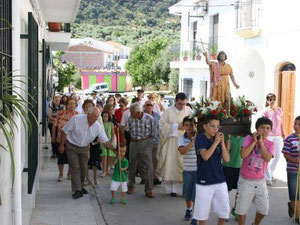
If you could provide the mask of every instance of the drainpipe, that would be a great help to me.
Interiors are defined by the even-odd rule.
[[[14,225],[22,225],[22,176],[21,161],[22,163],[21,156],[22,156],[21,151],[21,143],[22,137],[21,133],[22,125],[20,118],[16,117],[15,121],[19,129],[17,131],[15,128],[14,149],[15,173],[14,188],[12,192],[13,194],[13,210],[12,208]],[[20,20],[21,22],[20,13],[20,6],[21,0],[12,0],[12,28],[13,26],[12,34],[12,38],[13,54],[12,52],[13,71],[18,71],[15,73],[20,74],[21,64],[21,55],[20,51],[21,47],[21,40],[20,38],[21,30]],[[17,85],[21,85],[19,82]],[[16,90],[19,92],[21,90]]]

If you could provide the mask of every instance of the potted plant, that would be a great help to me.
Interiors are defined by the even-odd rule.
[[[179,61],[180,53],[179,51],[175,51],[174,53],[173,51],[173,57],[174,61]]]
[[[214,43],[212,43],[209,47],[209,51],[210,53],[211,59],[216,60],[217,58],[218,49],[218,45]]]
[[[188,59],[189,52],[186,50],[182,52],[182,56],[184,61],[187,61]]]
[[[52,32],[57,32],[61,31],[61,26],[62,24],[61,23],[49,22],[48,23],[49,31]]]
[[[195,60],[200,61],[201,60],[201,56],[202,50],[201,48],[197,46],[194,51],[194,56]]]
[[[250,101],[245,99],[245,96],[237,96],[239,97],[235,100],[231,99],[230,111],[230,115],[237,121],[242,122],[246,122],[250,120],[251,116],[257,112],[257,109],[253,102]]]

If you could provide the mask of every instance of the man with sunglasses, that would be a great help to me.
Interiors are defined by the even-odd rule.
[[[182,122],[184,117],[191,115],[191,109],[186,106],[187,96],[183,93],[178,93],[175,98],[175,103],[167,109],[163,114],[159,122],[159,137],[160,139],[157,156],[158,156],[158,170],[163,179],[165,192],[166,194],[170,194],[172,197],[176,197],[178,194],[182,194],[182,186],[183,158],[178,151],[178,139],[184,132]]]
[[[149,100],[147,100],[144,105],[144,112],[150,115],[154,118],[154,131],[153,144],[152,153],[153,165],[153,169],[154,185],[158,185],[161,184],[161,181],[159,181],[159,175],[157,171],[157,166],[158,160],[156,156],[157,152],[158,145],[159,139],[158,130],[158,126],[160,118],[160,115],[157,113],[153,111],[154,105],[153,101]],[[144,169],[143,165],[141,165],[140,170],[141,175],[145,174],[144,173]]]

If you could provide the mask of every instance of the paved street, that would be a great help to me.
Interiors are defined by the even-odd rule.
[[[183,221],[185,208],[184,199],[180,197],[173,198],[163,194],[162,187],[158,186],[154,188],[155,199],[147,199],[143,193],[143,185],[137,184],[136,192],[132,195],[126,195],[127,205],[122,205],[119,203],[120,197],[119,192],[117,196],[118,202],[110,206],[109,201],[111,196],[109,188],[110,184],[110,177],[100,178],[98,187],[87,186],[90,194],[78,200],[72,200],[70,190],[70,181],[66,179],[60,183],[56,182],[57,172],[56,161],[47,157],[41,174],[40,186],[40,190],[37,195],[37,202],[30,225],[115,225],[133,225],[137,224],[146,225],[186,225],[190,223]],[[273,187],[269,188],[270,192],[270,213],[263,221],[262,225],[285,225],[292,224],[291,220],[287,215],[287,201],[288,197],[286,183],[283,181],[278,181]],[[282,157],[280,164],[281,168],[276,175],[281,179],[285,178],[285,163]],[[247,219],[247,224],[252,224],[254,216],[254,208],[253,206]],[[216,224],[216,216],[212,214],[208,224]],[[237,224],[232,217],[226,224],[231,225]],[[232,203],[235,191],[229,194]],[[137,180],[139,184],[139,178]]]

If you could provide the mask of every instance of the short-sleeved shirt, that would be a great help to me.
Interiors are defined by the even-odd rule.
[[[264,178],[265,172],[266,171],[268,162],[263,159],[262,152],[260,145],[257,143],[254,148],[251,152],[247,157],[243,159],[242,165],[240,171],[240,175],[247,179],[254,180],[260,180]],[[266,139],[264,142],[264,145],[267,150],[270,154],[274,155],[274,143]],[[245,148],[250,145],[253,141],[253,137],[251,135],[247,135],[245,139],[243,144],[243,148]]]
[[[128,126],[128,120],[131,114],[129,109],[128,109],[123,113],[122,118],[120,124],[120,125],[124,127],[126,131],[129,131]]]
[[[203,151],[208,150],[211,146],[213,144],[214,140],[209,139],[202,133],[200,133],[197,137],[195,142],[195,146],[197,158],[197,184],[204,185],[209,185],[221,183],[225,182],[225,178],[223,172],[221,161],[221,150],[222,152],[220,145],[218,145],[211,157],[206,161],[201,157],[200,152]]]
[[[186,152],[183,156],[183,163],[184,171],[197,171],[197,158],[195,148],[194,146]],[[188,138],[185,132],[183,135],[179,136],[178,141],[178,147],[184,147],[188,145],[193,139],[193,136],[190,140],[189,136]]]
[[[129,117],[128,122],[129,133],[130,133],[132,139],[139,140],[146,138],[150,136],[154,137],[155,128],[154,125],[154,119],[151,115],[144,113],[143,114],[141,118],[142,119],[134,119],[133,117]]]
[[[298,158],[299,156],[299,137],[295,134],[294,133],[290,135],[284,140],[284,146],[281,153],[289,155],[293,158]],[[298,165],[300,164],[287,161],[287,166],[286,171],[288,172],[297,173],[298,167]]]
[[[120,179],[120,172],[119,161],[117,161],[116,165],[114,167],[113,176],[112,174],[112,179],[113,181],[122,182],[126,182],[128,180],[128,176],[127,171],[123,171],[121,172],[122,176],[122,179]],[[129,164],[128,160],[124,157],[121,161],[121,167],[124,168],[128,168]]]
[[[233,135],[231,135],[230,138],[230,147],[229,151],[230,155],[230,161],[227,163],[223,162],[223,166],[229,167],[232,168],[240,168],[242,164],[242,159],[240,153],[240,151],[241,149],[245,138],[244,137],[240,137]]]
[[[79,147],[85,147],[89,145],[98,136],[100,140],[103,144],[104,143],[109,141],[105,132],[103,128],[97,121],[89,127],[88,123],[87,116],[86,114],[81,114],[79,115],[73,116],[69,121],[63,128],[64,133],[66,133],[67,137],[66,137],[69,142]]]
[[[281,123],[282,125],[282,116],[283,112],[281,108],[278,107],[276,112],[267,108],[263,113],[263,115],[271,120],[273,124],[272,127],[272,129],[269,135],[272,136],[282,136]]]

